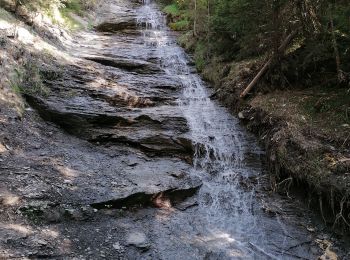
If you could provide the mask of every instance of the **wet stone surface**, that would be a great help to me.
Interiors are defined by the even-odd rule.
[[[71,59],[62,63],[46,64],[40,68],[46,85],[50,91],[47,97],[27,95],[26,99],[34,110],[28,108],[22,121],[14,119],[2,127],[17,135],[1,136],[0,173],[0,258],[107,259],[313,259],[333,250],[346,259],[345,253],[334,244],[334,239],[323,230],[322,224],[312,221],[312,214],[302,206],[287,198],[272,196],[266,192],[268,180],[261,162],[263,154],[254,141],[226,110],[210,100],[204,84],[188,65],[189,61],[166,28],[164,18],[154,3],[144,5],[137,1],[103,1],[98,10],[95,31],[80,32],[69,52]]]

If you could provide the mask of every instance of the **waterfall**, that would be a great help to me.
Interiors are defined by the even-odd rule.
[[[250,185],[250,179],[259,176],[262,170],[259,156],[262,152],[252,139],[239,124],[239,120],[231,115],[228,111],[216,102],[211,100],[209,91],[205,83],[189,64],[189,59],[185,52],[177,44],[175,38],[166,26],[166,19],[155,4],[148,0],[144,0],[144,4],[138,11],[138,23],[142,31],[145,52],[149,53],[150,57],[156,57],[159,64],[167,75],[182,82],[183,92],[178,101],[178,107],[183,113],[188,123],[190,130],[190,137],[195,147],[194,161],[191,174],[200,178],[204,182],[198,194],[198,207],[195,220],[191,220],[191,228],[194,232],[201,235],[206,247],[219,255],[220,259],[225,258],[264,259],[278,259],[277,254],[267,253],[271,251],[271,245],[266,237],[271,235],[271,229],[284,229],[284,224],[261,216],[260,205],[257,201],[255,187],[260,184]],[[245,162],[247,153],[253,154],[257,158],[253,167]],[[198,236],[189,233],[186,238],[195,247],[202,242],[197,242]],[[285,234],[276,234],[275,238],[283,244],[279,246],[284,247],[285,239]]]

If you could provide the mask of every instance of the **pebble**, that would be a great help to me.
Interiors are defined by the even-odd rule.
[[[68,184],[71,185],[72,184],[72,180],[64,180],[64,182],[63,180],[64,184]]]
[[[119,244],[121,243],[117,242],[113,244],[113,248],[119,251],[123,249],[123,247]]]
[[[40,239],[39,239],[35,241],[37,244],[42,245],[47,245],[47,241],[42,240]]]
[[[150,246],[147,239],[146,235],[144,233],[140,232],[137,231],[137,232],[130,233],[127,237],[126,242],[129,245],[131,245],[141,249],[148,249]]]

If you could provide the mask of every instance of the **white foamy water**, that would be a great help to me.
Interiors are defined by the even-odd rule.
[[[150,57],[157,57],[159,64],[165,71],[167,75],[181,80],[183,87],[182,97],[178,101],[178,105],[188,122],[190,129],[190,137],[196,145],[194,164],[191,174],[199,177],[203,181],[203,185],[198,194],[198,207],[195,211],[195,215],[189,217],[185,214],[177,216],[171,225],[179,225],[179,229],[174,229],[174,236],[179,236],[178,240],[174,238],[174,249],[166,242],[160,241],[166,251],[158,253],[165,259],[193,259],[200,258],[201,250],[206,250],[205,258],[214,259],[296,259],[276,250],[276,243],[280,249],[289,246],[293,239],[288,239],[286,233],[294,227],[287,227],[277,218],[272,219],[263,215],[260,208],[260,204],[257,200],[255,188],[259,183],[252,185],[250,179],[259,176],[262,170],[259,156],[262,152],[239,124],[238,119],[234,118],[227,110],[211,100],[206,85],[188,64],[189,60],[183,49],[178,46],[175,39],[166,26],[166,20],[155,4],[149,0],[145,0],[143,5],[138,11],[138,23],[142,31],[145,52],[148,52]],[[255,161],[253,166],[246,161],[247,154],[253,154]],[[178,254],[170,253],[171,250],[178,250]],[[187,256],[184,252],[191,252]]]

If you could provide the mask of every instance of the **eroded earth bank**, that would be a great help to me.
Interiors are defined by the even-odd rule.
[[[11,13],[2,10],[1,23],[1,78],[0,158],[0,258],[9,259],[213,259],[315,259],[322,256],[326,259],[347,258],[345,245],[337,240],[304,205],[286,197],[281,197],[270,192],[268,174],[263,165],[264,152],[233,116],[217,103],[209,98],[211,94],[193,68],[190,60],[176,43],[176,39],[167,28],[165,19],[155,3],[121,0],[107,1],[102,2],[93,15],[94,29],[78,31],[72,37],[62,29],[35,20],[30,24],[17,21]],[[24,65],[27,70],[41,78],[40,84],[19,71],[29,89],[22,91],[23,98],[16,94],[13,67]],[[12,6],[2,3],[8,11]],[[12,35],[13,25],[17,31]]]

